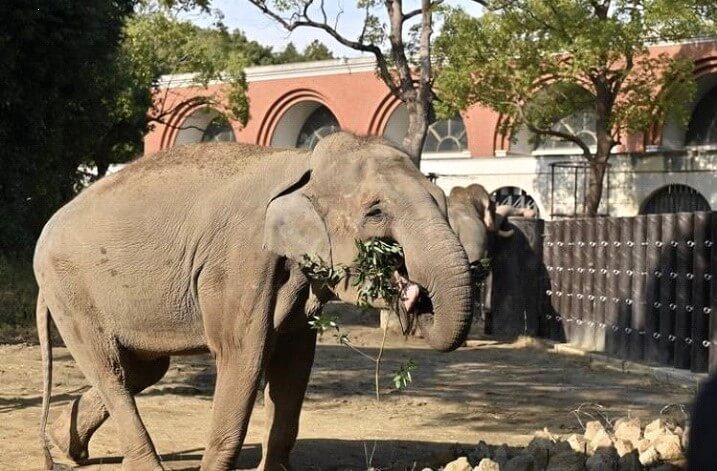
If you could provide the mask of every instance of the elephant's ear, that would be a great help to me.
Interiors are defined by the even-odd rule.
[[[442,189],[435,184],[427,180],[426,186],[432,198],[436,203],[444,218],[447,218],[447,203],[446,196]]]
[[[300,179],[291,183],[284,188],[279,190],[269,203],[266,209],[264,229],[264,248],[293,260],[301,260],[304,254],[313,257],[319,257],[323,260],[331,263],[331,254],[329,238],[325,223],[310,200],[301,190],[310,178],[310,170],[306,170]]]

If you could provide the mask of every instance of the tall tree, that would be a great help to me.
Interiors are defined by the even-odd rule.
[[[105,81],[101,78],[114,73],[113,62],[119,46],[123,21],[132,10],[133,1],[129,0],[10,0],[0,2],[0,122],[0,153],[2,165],[0,182],[0,253],[29,252],[40,229],[52,212],[63,202],[73,195],[79,178],[77,167],[95,146],[96,122],[102,122],[110,112]]]
[[[575,144],[589,164],[589,181],[583,204],[587,215],[596,215],[602,196],[604,179],[609,159],[624,134],[645,131],[652,125],[663,123],[670,113],[683,123],[687,118],[686,105],[694,89],[691,60],[652,52],[648,47],[658,41],[676,41],[688,39],[711,29],[708,2],[693,0],[512,0],[476,19],[459,10],[454,10],[447,15],[437,48],[441,69],[437,80],[442,112],[448,114],[476,103],[490,107],[502,115],[502,133],[515,137],[524,126],[539,139],[548,137]],[[595,142],[589,142],[584,135],[561,125],[561,121],[587,110],[595,113]]]
[[[434,14],[444,0],[421,0],[419,8],[404,9],[403,0],[356,0],[356,7],[364,12],[363,28],[356,39],[351,39],[340,31],[338,25],[341,11],[331,19],[324,0],[248,0],[254,5],[289,31],[302,27],[309,27],[324,31],[341,44],[356,51],[373,54],[377,62],[377,73],[395,97],[404,103],[408,111],[408,130],[402,144],[418,167],[428,127],[434,119],[433,66],[431,54],[431,37],[433,32]],[[378,11],[382,9],[388,21],[385,25]],[[389,49],[384,52],[384,45]]]

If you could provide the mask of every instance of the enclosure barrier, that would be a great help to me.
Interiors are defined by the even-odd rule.
[[[654,363],[700,372],[717,369],[717,246],[717,212],[695,212],[694,213],[656,214],[626,218],[596,218],[537,221],[536,228],[543,227],[542,262],[539,285],[543,288],[546,302],[539,303],[537,329],[540,336],[560,341],[566,341],[588,350],[599,351],[624,359]]]

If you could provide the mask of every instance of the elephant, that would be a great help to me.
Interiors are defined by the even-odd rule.
[[[450,192],[447,199],[447,212],[450,225],[459,239],[467,255],[470,264],[476,271],[478,278],[481,282],[480,308],[483,313],[491,310],[492,275],[481,267],[480,261],[485,258],[491,258],[495,237],[508,238],[513,236],[515,229],[505,229],[504,225],[510,216],[535,217],[535,211],[528,208],[516,208],[510,205],[495,205],[486,189],[481,184],[471,184],[466,187],[456,186]]]
[[[462,345],[470,327],[473,290],[467,257],[446,219],[445,194],[421,175],[405,153],[386,140],[340,132],[324,137],[314,149],[276,149],[238,143],[220,142],[178,146],[137,160],[88,187],[53,215],[38,238],[33,265],[39,288],[36,313],[43,365],[43,392],[41,430],[45,469],[53,469],[47,436],[73,461],[86,461],[90,437],[109,416],[122,434],[122,470],[164,470],[136,407],[134,396],[163,378],[171,356],[210,351],[217,369],[210,433],[200,468],[205,471],[228,470],[239,456],[259,385],[264,382],[266,425],[259,470],[290,470],[289,455],[297,438],[299,417],[314,357],[316,335],[307,322],[331,298],[355,303],[357,290],[350,277],[331,288],[307,277],[300,264],[304,255],[319,257],[329,264],[350,266],[356,254],[356,240],[384,239],[397,242],[404,248],[403,265],[396,270],[404,288],[403,301],[431,348],[447,353]],[[53,354],[48,339],[51,319],[91,387],[64,409],[47,431]]]

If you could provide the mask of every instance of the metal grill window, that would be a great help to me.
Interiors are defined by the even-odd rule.
[[[672,184],[659,189],[646,199],[639,214],[655,214],[685,212],[706,211],[710,211],[711,209],[709,204],[702,194],[690,186],[679,184]]]
[[[235,141],[235,137],[231,125],[223,118],[218,117],[213,119],[207,126],[202,135],[201,142],[224,141]]]
[[[320,140],[328,135],[341,130],[338,121],[328,108],[321,106],[309,115],[302,127],[297,138],[296,147],[308,149],[312,149],[317,145]]]
[[[510,187],[503,187],[499,188],[492,193],[491,194],[491,199],[495,202],[497,206],[508,205],[518,208],[529,208],[535,210],[538,215],[538,208],[534,199],[525,191],[518,187],[508,186]]]

